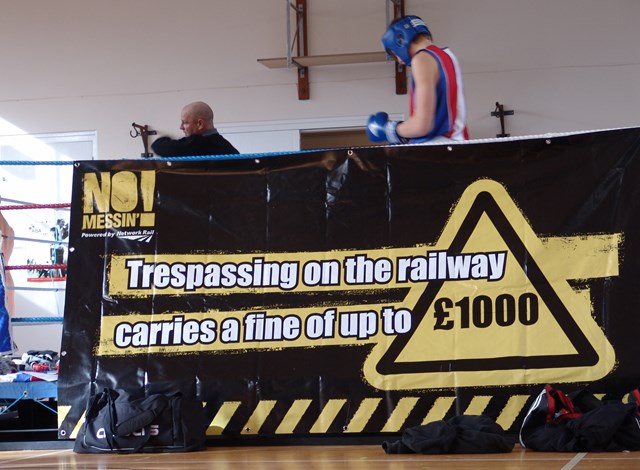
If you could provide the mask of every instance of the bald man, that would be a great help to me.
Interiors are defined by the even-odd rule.
[[[186,136],[180,139],[173,139],[169,137],[160,137],[152,143],[152,150],[158,155],[163,157],[186,156],[197,156],[220,155],[239,154],[238,150],[218,132],[214,125],[214,113],[208,104],[198,101],[186,105],[181,112],[181,123],[180,128]]]

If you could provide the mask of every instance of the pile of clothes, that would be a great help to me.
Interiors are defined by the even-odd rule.
[[[532,396],[533,401],[521,425],[518,438],[522,446],[533,451],[554,452],[615,452],[640,450],[640,388],[630,392],[624,402],[620,400],[601,400],[584,388],[567,394],[547,384],[541,393]],[[517,438],[508,436],[494,420],[486,416],[459,415],[455,417],[405,429],[400,440],[383,442],[382,447],[387,454],[413,453],[432,454],[504,453],[513,451]]]
[[[56,372],[59,368],[59,356],[57,352],[49,350],[31,350],[21,355],[19,359],[8,356],[0,356],[0,382],[21,382],[35,380],[39,380],[30,372],[41,373],[47,373]]]
[[[11,356],[0,356],[0,375],[4,375],[17,373],[19,370],[19,366],[14,360]]]
[[[638,407],[640,400],[640,392],[637,388],[629,394],[626,402],[615,400],[601,400],[585,389],[566,394],[548,384],[535,399],[523,421],[518,438],[522,446],[536,451],[553,452],[580,452],[631,451],[640,450],[640,412]]]
[[[24,366],[24,370],[40,372],[56,371],[59,367],[59,356],[57,352],[50,350],[30,350],[21,356],[21,362]]]
[[[381,445],[387,454],[404,454],[409,453],[432,454],[465,454],[488,453],[504,453],[511,452],[515,444],[515,439],[510,439],[496,422],[487,416],[467,415],[459,415],[445,421],[441,420],[405,429],[400,440],[393,442],[386,441]]]

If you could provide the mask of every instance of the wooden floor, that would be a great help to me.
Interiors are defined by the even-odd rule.
[[[19,450],[0,451],[0,469],[46,469],[67,468],[76,469],[170,469],[174,470],[191,469],[237,470],[241,469],[264,470],[366,470],[457,469],[489,469],[494,470],[531,469],[628,470],[640,468],[640,452],[624,453],[541,453],[524,450],[518,444],[510,454],[438,455],[433,456],[412,454],[386,455],[379,445],[315,445],[309,446],[210,447],[200,452],[182,453],[115,455],[93,454],[75,454],[71,449]]]

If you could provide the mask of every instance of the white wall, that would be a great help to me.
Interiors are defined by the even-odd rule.
[[[179,111],[186,102],[203,99],[214,107],[218,127],[236,129],[232,139],[243,152],[254,152],[260,145],[262,135],[252,133],[264,123],[303,120],[325,122],[337,118],[365,119],[370,113],[381,110],[400,115],[408,113],[408,97],[395,95],[393,66],[388,63],[314,67],[310,71],[311,100],[298,101],[295,70],[271,70],[259,64],[256,59],[286,56],[286,0],[211,1],[125,0],[32,0],[28,2],[3,1],[0,22],[0,117],[29,133],[96,131],[98,136],[98,158],[140,158],[142,142],[129,136],[132,122],[149,125],[154,130],[179,136]],[[490,116],[497,100],[516,113],[507,119],[507,132],[517,135],[638,125],[640,121],[640,35],[635,21],[640,17],[640,2],[627,0],[406,0],[406,11],[425,18],[440,45],[448,45],[456,52],[464,68],[472,138],[494,137],[500,130],[498,119]],[[310,54],[377,51],[385,21],[385,0],[308,0]],[[292,149],[295,131],[283,134],[282,150]],[[272,140],[264,151],[279,151]]]

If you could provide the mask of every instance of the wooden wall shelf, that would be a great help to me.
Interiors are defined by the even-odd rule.
[[[298,99],[303,100],[308,100],[310,96],[309,91],[309,67],[325,65],[333,65],[356,64],[391,61],[395,63],[396,94],[407,94],[406,69],[404,65],[389,59],[386,52],[382,51],[378,52],[348,53],[309,56],[308,51],[307,18],[307,0],[295,0],[295,4],[290,0],[285,0],[287,35],[287,57],[256,59],[259,63],[271,69],[286,68],[296,68],[298,76]],[[385,0],[387,15],[387,23],[389,23],[390,13],[390,4],[393,5],[393,19],[404,16],[404,0]],[[296,31],[293,38],[291,32],[290,18],[292,9],[296,15]],[[296,45],[296,57],[292,54],[294,41]]]
[[[386,62],[388,58],[385,51],[376,52],[350,53],[292,57],[293,66],[308,67],[314,66],[354,64],[380,62]],[[284,68],[289,68],[288,59],[285,57],[281,58],[272,58],[258,59],[259,63],[271,69]]]

